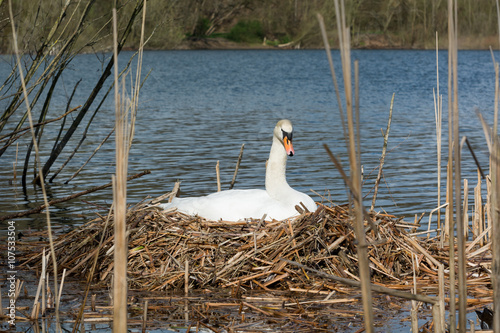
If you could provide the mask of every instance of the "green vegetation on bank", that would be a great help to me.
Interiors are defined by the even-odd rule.
[[[257,20],[248,21],[244,20],[240,21],[232,28],[227,36],[228,39],[236,42],[253,43],[257,43],[262,42],[265,36],[261,23]]]
[[[316,18],[316,13],[322,14],[333,39],[335,27],[334,0],[191,0],[179,1],[147,0],[146,34],[152,34],[147,44],[148,49],[169,49],[190,47],[190,41],[213,37],[224,38],[237,43],[260,45],[264,43],[271,46],[283,44],[305,48],[323,47]],[[353,47],[382,48],[434,48],[436,30],[444,46],[447,36],[447,2],[442,0],[345,0],[347,18],[351,31]],[[88,0],[84,1],[68,0],[68,16],[63,17],[58,29],[68,36],[78,29],[83,29],[77,47],[83,47],[84,52],[109,50],[112,41],[110,20],[112,1]],[[40,48],[66,2],[49,0],[12,0],[21,48],[30,53]],[[458,0],[458,15],[460,43],[462,48],[484,48],[490,45],[498,47],[498,39],[490,37],[497,35],[496,2],[489,0]],[[0,1],[0,53],[12,52],[12,37],[8,15],[8,1]],[[137,48],[140,35],[140,20],[136,20],[125,48]],[[127,17],[133,10],[134,4],[128,0],[117,0],[122,17]],[[80,15],[90,3],[89,19],[81,26],[70,18]],[[334,38],[331,45],[338,46]],[[125,20],[120,28],[125,29]],[[57,42],[52,46],[58,48]]]

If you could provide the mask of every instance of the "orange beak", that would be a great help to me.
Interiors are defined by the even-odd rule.
[[[292,143],[292,141],[288,139],[289,138],[285,136],[283,139],[285,149],[288,156],[292,156],[294,155],[294,151]]]

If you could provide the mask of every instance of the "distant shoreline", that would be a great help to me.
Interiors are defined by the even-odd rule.
[[[244,43],[237,43],[221,37],[215,38],[206,37],[208,38],[192,38],[183,40],[180,44],[170,50],[201,50],[205,49],[212,50],[220,50],[239,49],[243,50],[254,49],[274,50],[285,49],[323,49],[324,45],[301,47],[300,42],[293,42],[281,45],[250,44]],[[353,49],[390,50],[435,50],[435,42],[431,45],[407,45],[401,42],[398,42],[385,35],[371,34],[365,34],[357,36],[353,36],[351,48]],[[459,50],[489,50],[490,46],[494,49],[499,49],[499,40],[498,36],[463,36],[458,39]],[[447,40],[440,40],[439,49],[446,50],[448,44]],[[334,45],[331,49],[338,49]]]
[[[309,45],[306,47],[302,47],[300,41],[279,45],[272,45],[261,43],[253,43],[235,42],[222,37],[191,37],[183,40],[172,48],[163,48],[145,47],[145,50],[155,51],[166,50],[290,50],[294,49],[311,50],[324,49],[324,45]],[[374,34],[362,34],[364,35],[353,36],[351,43],[351,49],[356,50],[435,50],[435,44],[431,45],[408,45],[390,38],[386,35]],[[490,46],[494,50],[499,50],[499,38],[496,36],[464,36],[458,38],[458,50],[489,50]],[[447,40],[439,40],[439,50],[447,50],[448,43]],[[90,51],[81,53],[111,52],[111,48]],[[137,51],[136,47],[124,46],[123,51]],[[331,49],[338,49],[335,44],[331,44]],[[0,53],[2,55],[8,55],[11,53]]]

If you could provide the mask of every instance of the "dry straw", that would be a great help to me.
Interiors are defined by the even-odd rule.
[[[359,269],[359,276],[361,280],[365,326],[366,332],[373,332],[374,327],[369,264],[367,254],[367,246],[364,228],[364,210],[362,201],[361,180],[361,174],[359,156],[359,114],[354,110],[353,105],[351,70],[350,49],[350,31],[347,27],[345,19],[345,10],[344,1],[334,0],[335,8],[343,76],[347,119],[347,134],[346,143],[348,150],[350,169],[351,192],[354,198],[354,207],[355,217],[354,222],[355,230],[358,242],[357,249]],[[327,40],[323,19],[318,15],[323,35],[323,40]],[[358,120],[355,125],[354,117]],[[341,103],[338,99],[339,107],[340,108]],[[337,99],[340,95],[337,92]],[[329,48],[326,53],[330,53]],[[330,60],[331,69],[333,67]],[[343,113],[342,108],[339,112]],[[357,85],[357,76],[356,78],[356,87]],[[331,74],[334,75],[333,69]],[[333,78],[334,83],[337,81]]]
[[[442,151],[442,95],[440,94],[439,73],[439,55],[438,38],[438,34],[436,31],[436,81],[437,85],[436,88],[436,92],[433,88],[434,106],[435,112],[436,134],[437,160],[437,207],[441,207],[441,177],[442,159],[441,157]],[[441,213],[440,209],[437,209],[437,229],[441,229]]]
[[[498,273],[500,270],[500,231],[498,227],[500,203],[499,202],[500,196],[499,192],[500,168],[499,162],[500,154],[500,146],[498,140],[498,105],[500,97],[499,84],[499,67],[498,63],[494,62],[495,68],[495,94],[494,121],[493,130],[491,134],[490,157],[491,193],[492,191],[491,202],[492,232],[493,272]],[[492,280],[494,295],[494,301],[493,308],[498,310],[494,312],[493,327],[500,327],[500,303],[500,276],[493,273]],[[497,17],[499,29],[499,41],[500,39],[500,9],[499,0],[496,1],[497,11]],[[489,130],[486,130],[485,122],[482,120],[484,131],[487,139],[490,135]]]
[[[450,189],[450,198],[453,192],[455,196],[454,201],[455,219],[454,223],[450,223],[450,225],[456,224],[457,255],[458,261],[458,281],[459,315],[458,326],[459,332],[465,332],[466,328],[466,303],[467,297],[466,274],[464,227],[462,216],[461,162],[460,140],[459,129],[458,90],[458,59],[457,55],[458,51],[457,45],[458,25],[457,21],[458,19],[456,2],[452,0],[448,0],[448,26],[449,46],[448,51],[450,60],[448,64],[449,72],[449,84],[452,83],[448,88],[449,92],[453,91],[453,97],[449,93],[449,115],[452,115],[448,133],[449,131],[449,148],[448,152],[450,156],[453,150],[453,158],[449,158],[449,165],[453,167],[454,180],[448,184],[454,184],[454,189]],[[454,236],[455,232],[450,232],[450,251],[453,252]],[[455,321],[454,316],[450,316],[450,330],[454,330]],[[454,280],[450,281],[451,289],[454,290]],[[450,304],[450,315],[455,306]],[[451,296],[455,292],[450,292],[450,298],[455,299]],[[450,203],[449,209],[454,206]]]
[[[210,221],[172,211],[163,213],[145,201],[127,210],[127,229],[129,233],[127,273],[129,289],[160,292],[184,290],[186,286],[191,290],[229,288],[235,296],[250,290],[261,290],[270,293],[285,290],[300,292],[304,290],[327,294],[344,287],[335,284],[340,283],[359,288],[359,261],[357,251],[357,240],[351,223],[352,219],[347,206],[328,207],[321,205],[315,213],[306,213],[294,220],[265,222],[260,220],[235,222]],[[372,213],[367,215],[378,228],[378,232],[367,226],[367,256],[372,272],[372,291],[433,304],[435,330],[442,333],[444,314],[445,288],[450,271],[447,264],[449,251],[448,246],[440,247],[439,238],[415,237],[410,232],[418,226],[387,215]],[[80,274],[91,277],[95,287],[104,289],[112,285],[114,231],[112,227],[106,228],[107,223],[115,223],[113,214],[108,218],[100,217],[58,238],[55,242],[55,249],[61,269],[66,268],[69,274]],[[466,260],[471,270],[467,283],[470,297],[467,301],[469,309],[481,307],[492,302],[490,283],[490,259],[487,245],[480,247],[478,242],[470,242]],[[36,265],[42,260],[40,255],[33,255],[24,265]],[[412,294],[414,273],[417,283],[417,294]],[[416,257],[415,270],[412,266],[412,257]],[[262,310],[274,313],[264,306]]]
[[[114,267],[113,300],[113,328],[115,332],[127,332],[127,243],[125,219],[126,209],[126,179],[128,160],[127,138],[126,134],[127,130],[128,120],[127,106],[125,98],[125,90],[120,97],[120,85],[118,79],[118,75],[117,26],[117,21],[116,8],[113,8],[113,38],[115,102],[116,151],[116,173],[113,177],[113,197],[115,221],[114,226]]]
[[[144,0],[140,44],[138,55],[138,61],[135,84],[133,88],[131,101],[126,95],[126,74],[122,79],[122,85],[119,80],[117,11],[113,7],[113,38],[114,70],[116,149],[116,173],[113,179],[114,230],[114,256],[113,311],[113,331],[118,332],[127,332],[127,260],[128,246],[126,230],[126,210],[128,157],[133,138],[141,79],[142,58],[144,42],[144,34],[146,11],[146,1]]]
[[[9,14],[11,23],[13,38],[13,45],[20,79],[28,116],[32,137],[32,143],[35,150],[37,165],[41,165],[39,151],[34,128],[30,104],[28,98],[28,90],[27,90],[24,78],[24,73],[21,65],[21,61],[17,43],[17,37],[12,8],[12,1],[9,0]],[[53,266],[54,278],[54,284],[55,300],[59,299],[58,294],[57,269],[57,262],[54,249],[50,217],[50,211],[48,208],[48,200],[44,182],[44,179],[42,169],[38,169],[39,178],[41,179],[40,184],[42,190],[45,206],[47,207],[46,212],[47,229],[50,243],[51,254]],[[56,302],[55,315],[56,313],[56,331],[60,331],[59,310],[59,302]]]

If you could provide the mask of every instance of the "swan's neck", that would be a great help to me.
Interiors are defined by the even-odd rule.
[[[286,169],[287,155],[284,147],[282,143],[273,135],[273,141],[266,169],[266,175],[265,184],[266,190],[270,196],[278,200],[283,197],[285,191],[291,189],[286,180]]]

